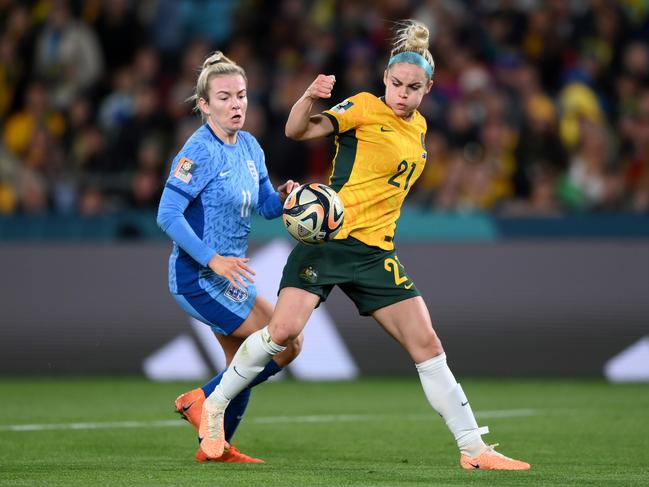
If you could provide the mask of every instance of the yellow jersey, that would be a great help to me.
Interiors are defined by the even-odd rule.
[[[425,137],[427,125],[424,117],[416,110],[410,120],[405,120],[397,116],[383,100],[369,93],[362,92],[323,112],[331,121],[334,127],[336,150],[329,185],[337,191],[345,207],[344,225],[334,239],[343,239],[350,236],[368,245],[391,251],[394,247],[394,235],[402,204],[411,187],[423,171],[426,160]]]

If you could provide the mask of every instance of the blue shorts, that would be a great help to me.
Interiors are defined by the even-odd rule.
[[[216,334],[229,335],[237,329],[248,317],[255,303],[257,292],[253,283],[248,282],[248,288],[236,288],[226,280],[222,285],[212,287],[197,293],[187,294],[172,294],[177,303],[191,316],[211,327]]]

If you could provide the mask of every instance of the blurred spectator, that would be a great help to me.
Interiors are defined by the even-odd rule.
[[[562,197],[564,204],[574,209],[597,209],[614,208],[621,195],[621,180],[619,172],[614,165],[611,138],[603,124],[582,118],[580,125],[580,137],[579,146],[572,157],[569,170],[562,185]]]
[[[626,161],[625,178],[628,189],[630,209],[639,212],[649,212],[649,89],[645,89],[639,97],[636,112],[629,122],[628,134],[631,146],[630,153]]]
[[[30,148],[30,144],[35,137],[37,131],[42,128],[57,138],[63,137],[66,124],[65,119],[61,113],[51,110],[46,86],[41,81],[32,81],[27,88],[23,109],[11,115],[4,126],[3,138],[5,146],[18,157],[25,157]]]
[[[525,104],[524,119],[515,149],[516,167],[513,179],[517,198],[524,199],[530,198],[534,191],[536,184],[546,185],[551,174],[558,175],[567,167],[567,156],[558,135],[556,110],[552,100],[547,95],[538,94],[530,97]]]
[[[145,34],[133,7],[135,3],[128,0],[95,0],[102,5],[98,10],[94,28],[101,46],[106,65],[112,69],[121,68],[131,62],[134,48],[142,43],[145,39]]]
[[[112,78],[112,90],[102,101],[99,108],[99,121],[100,125],[111,139],[116,138],[122,126],[130,119],[134,116],[135,110],[134,92],[135,86],[133,74],[130,69],[126,67],[122,67],[115,72]]]
[[[49,82],[54,106],[60,109],[66,109],[75,97],[94,88],[99,80],[103,70],[103,57],[96,35],[86,24],[74,18],[67,0],[48,0],[49,14],[36,40],[36,73]]]

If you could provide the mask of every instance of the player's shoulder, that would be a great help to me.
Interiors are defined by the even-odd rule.
[[[249,132],[244,130],[240,130],[237,134],[237,136],[242,143],[247,146],[261,149],[260,145],[256,138]]]
[[[189,137],[172,162],[172,170],[182,161],[191,167],[195,178],[209,177],[222,166],[225,157],[222,145],[208,127],[207,124],[203,124]]]
[[[250,155],[263,154],[263,150],[256,137],[249,132],[242,130],[237,133],[239,143],[243,149],[247,151]]]
[[[328,110],[324,111],[336,115],[341,115],[353,108],[349,113],[358,116],[366,112],[370,112],[373,105],[378,101],[380,101],[376,96],[368,92],[360,92],[345,99]]]
[[[213,151],[213,145],[211,140],[212,136],[205,124],[199,127],[187,140],[180,151],[184,156],[189,157],[190,155],[198,156],[202,155],[206,152],[211,154]]]

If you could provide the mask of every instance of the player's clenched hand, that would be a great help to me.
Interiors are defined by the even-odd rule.
[[[225,278],[233,285],[238,288],[245,287],[249,287],[246,281],[254,282],[254,277],[255,273],[253,269],[247,265],[249,258],[228,257],[215,254],[208,263],[209,268],[219,275]]]
[[[292,191],[300,186],[300,182],[295,182],[291,180],[287,180],[285,183],[277,187],[277,191],[282,202],[285,201],[288,196]]]
[[[335,75],[329,75],[319,74],[309,87],[307,89],[304,96],[312,99],[325,98],[331,98],[331,92],[335,83]]]

